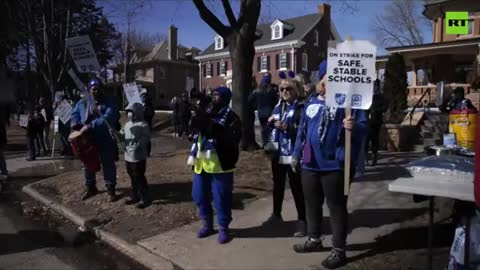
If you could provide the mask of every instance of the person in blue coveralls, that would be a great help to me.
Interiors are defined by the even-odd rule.
[[[266,151],[271,152],[272,159],[273,191],[273,212],[270,218],[263,224],[277,224],[283,221],[281,214],[285,191],[285,186],[287,175],[289,179],[289,183],[296,207],[298,219],[296,231],[292,234],[296,237],[304,237],[306,232],[306,219],[304,198],[299,171],[292,168],[292,155],[299,124],[304,107],[303,99],[304,93],[303,87],[298,80],[294,80],[295,74],[290,71],[288,78],[283,71],[279,75],[282,79],[279,89],[281,99],[273,110],[272,114],[268,120],[269,125],[273,128],[271,134],[271,141],[266,145],[272,147],[266,147]]]
[[[233,175],[234,169],[239,157],[239,145],[241,137],[241,125],[239,117],[235,114],[229,105],[232,96],[230,88],[224,87],[217,87],[213,94],[212,104],[205,110],[196,111],[192,121],[193,128],[196,132],[193,136],[193,143],[190,155],[188,160],[188,164],[193,166],[194,173],[193,178],[192,196],[198,208],[199,214],[203,222],[203,226],[197,233],[197,238],[204,238],[214,233],[213,224],[213,210],[211,204],[212,192],[219,227],[218,242],[224,244],[230,241],[229,229],[229,225],[232,219],[232,207]]]
[[[79,130],[80,134],[87,133],[90,140],[96,147],[98,152],[102,167],[109,201],[112,202],[116,201],[115,186],[116,188],[116,170],[115,161],[117,153],[117,147],[116,142],[113,137],[111,128],[115,128],[118,125],[120,116],[119,111],[114,102],[105,95],[102,82],[98,78],[94,78],[88,83],[88,88],[93,100],[89,100],[88,95],[77,102],[71,114],[71,125],[73,130]],[[82,198],[83,201],[95,195],[99,192],[96,186],[96,174],[87,171],[84,167],[84,175],[86,183],[86,192]]]
[[[315,252],[322,250],[322,236],[323,204],[325,199],[330,213],[330,224],[333,236],[331,253],[321,264],[328,269],[334,269],[347,264],[346,251],[346,244],[348,221],[347,198],[344,194],[344,168],[345,146],[345,130],[352,130],[352,161],[351,168],[355,168],[358,154],[362,151],[361,143],[367,133],[367,118],[364,110],[352,110],[352,117],[347,117],[344,109],[325,106],[325,94],[329,89],[325,88],[326,78],[327,62],[323,61],[319,67],[319,82],[316,88],[316,93],[312,94],[305,105],[305,110],[299,127],[294,150],[292,164],[294,168],[301,162],[301,173],[302,183],[305,199],[307,222],[307,240],[301,244],[294,245],[293,249],[299,253]],[[354,175],[353,171],[350,175]]]

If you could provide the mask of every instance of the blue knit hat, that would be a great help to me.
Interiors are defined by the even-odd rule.
[[[93,78],[93,80],[92,78],[88,84],[88,89],[92,88],[94,86],[101,88],[103,85],[102,81],[98,78]]]
[[[327,61],[325,60],[323,60],[320,64],[319,66],[317,78],[319,81],[324,77],[327,72]]]
[[[262,77],[261,81],[261,85],[263,86],[267,86],[271,84],[271,77],[267,74],[266,74]]]
[[[217,92],[225,102],[225,103],[229,103],[231,99],[232,95],[232,94],[231,90],[227,87],[225,87],[221,86],[221,87],[216,88],[214,92]]]

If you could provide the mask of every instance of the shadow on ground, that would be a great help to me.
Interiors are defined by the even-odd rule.
[[[192,182],[175,182],[171,183],[151,184],[149,186],[149,191],[154,205],[158,205],[173,204],[184,202],[191,202],[192,200],[191,192],[192,192]],[[233,204],[232,208],[235,210],[244,210],[247,200],[255,198],[254,194],[247,192],[233,192]],[[124,188],[118,189],[119,193],[119,199],[126,196],[130,193],[130,189]]]
[[[422,215],[429,209],[425,208],[419,208],[417,209],[362,209],[356,210],[349,215],[349,232],[357,228],[375,228],[390,224],[399,223],[409,220]],[[231,230],[234,237],[239,238],[291,238],[295,230],[296,221],[289,221],[273,225],[262,225],[254,227],[241,229],[233,229]],[[331,234],[330,223],[330,217],[324,217],[323,222],[324,234],[326,235]],[[269,217],[265,217],[266,220]]]
[[[0,234],[0,243],[2,243],[0,246],[0,255],[12,254],[21,252],[25,252],[49,247],[61,247],[65,246],[63,238],[59,233],[50,231],[40,230],[25,230],[19,232],[15,234]]]

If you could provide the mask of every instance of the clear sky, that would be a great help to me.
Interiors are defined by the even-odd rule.
[[[193,46],[202,50],[208,47],[213,41],[215,34],[209,27],[199,16],[198,12],[192,2],[188,0],[152,0],[152,6],[147,8],[143,12],[138,18],[136,24],[136,28],[146,32],[157,32],[166,34],[168,26],[172,24],[178,28],[178,39],[181,44],[185,46]],[[371,25],[376,14],[382,13],[389,0],[349,0],[347,1],[357,9],[354,13],[343,8],[341,0],[332,0],[327,2],[332,6],[332,19],[340,34],[344,39],[346,35],[351,35],[355,39],[365,39],[375,42],[374,34],[371,29]],[[317,6],[323,1],[299,0],[262,0],[262,17],[272,21],[276,18],[288,18],[300,16],[317,12]],[[222,21],[226,22],[226,18],[220,0],[205,1],[210,8]],[[235,15],[238,14],[239,0],[231,0]],[[112,17],[113,21],[120,26],[124,26],[120,17]],[[431,32],[425,32],[424,36],[427,42],[431,42]],[[385,54],[384,50],[379,47],[379,54]],[[106,11],[107,15],[111,13],[106,5]]]

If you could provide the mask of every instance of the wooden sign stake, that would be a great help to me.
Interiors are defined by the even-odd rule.
[[[351,130],[345,130],[345,144],[344,177],[344,194],[346,197],[349,193],[350,187],[351,157]],[[347,102],[347,106],[345,109],[345,117],[347,118],[351,117],[351,103],[349,99]],[[348,41],[352,41],[352,36],[348,35],[346,39]]]

